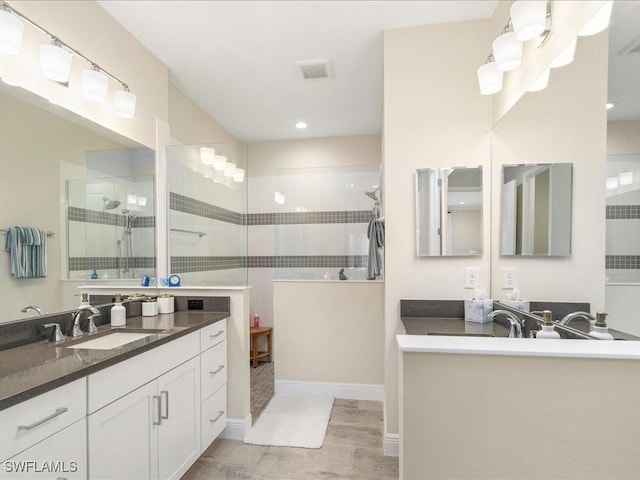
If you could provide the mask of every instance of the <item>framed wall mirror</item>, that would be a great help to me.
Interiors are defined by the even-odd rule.
[[[565,257],[571,255],[572,186],[572,163],[559,163],[553,164],[505,165],[502,169],[501,202],[501,241],[500,254],[504,256],[554,256]]]
[[[431,169],[417,169],[415,179],[416,203],[416,243],[418,256],[476,256],[482,254],[482,235],[483,183],[481,166],[469,166]]]

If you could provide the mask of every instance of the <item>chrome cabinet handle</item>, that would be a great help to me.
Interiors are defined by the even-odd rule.
[[[165,415],[160,415],[161,420],[162,419],[168,419],[169,417],[169,392],[163,389],[160,393],[165,396]]]
[[[161,415],[161,397],[156,395],[154,395],[152,400],[156,401],[157,411],[157,421],[155,420],[153,421],[153,425],[161,425],[162,416]]]
[[[216,418],[210,420],[211,423],[215,423],[218,420],[223,416],[225,412],[223,411],[219,411],[217,416],[216,417]]]
[[[224,332],[224,330],[221,330],[219,331],[215,334],[210,335],[210,338],[214,338],[219,336],[223,334]]]
[[[61,407],[56,409],[54,413],[30,425],[22,425],[18,426],[18,431],[28,431],[54,418],[68,411],[68,408],[64,407]]]
[[[212,376],[218,373],[226,367],[223,365],[219,365],[219,369],[218,367],[215,371],[211,371],[210,374]]]

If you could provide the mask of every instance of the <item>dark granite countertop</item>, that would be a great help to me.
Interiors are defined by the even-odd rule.
[[[463,318],[439,317],[401,317],[402,322],[405,330],[408,335],[449,335],[453,336],[462,335],[507,337],[510,329],[497,322],[481,323],[466,322]]]
[[[110,350],[99,350],[75,348],[67,348],[68,346],[104,335],[113,330],[109,324],[98,327],[98,332],[78,339],[55,343],[45,340],[18,347],[0,351],[0,410],[4,409],[142,353],[228,317],[230,312],[194,311],[177,311],[172,314],[165,314],[152,317],[136,317],[128,318],[126,327],[117,329],[121,331],[142,331],[152,333],[150,336]]]

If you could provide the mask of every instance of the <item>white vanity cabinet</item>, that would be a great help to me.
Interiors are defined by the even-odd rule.
[[[95,479],[133,478],[138,479],[165,479],[180,478],[200,455],[200,384],[199,331],[188,335],[89,376],[89,401],[88,432],[90,465],[88,478]],[[131,387],[132,383],[143,382],[141,386],[122,395],[124,385]],[[167,361],[179,365],[166,371]],[[111,402],[114,395],[120,396]]]
[[[201,406],[201,452],[205,451],[210,445],[222,432],[226,426],[227,399],[226,398],[227,364],[226,319],[201,329],[201,390],[200,394]]]

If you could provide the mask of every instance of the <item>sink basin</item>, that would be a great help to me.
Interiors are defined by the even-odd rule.
[[[154,333],[144,332],[113,332],[106,335],[96,338],[67,346],[66,348],[83,349],[110,350],[147,337],[154,335]]]

